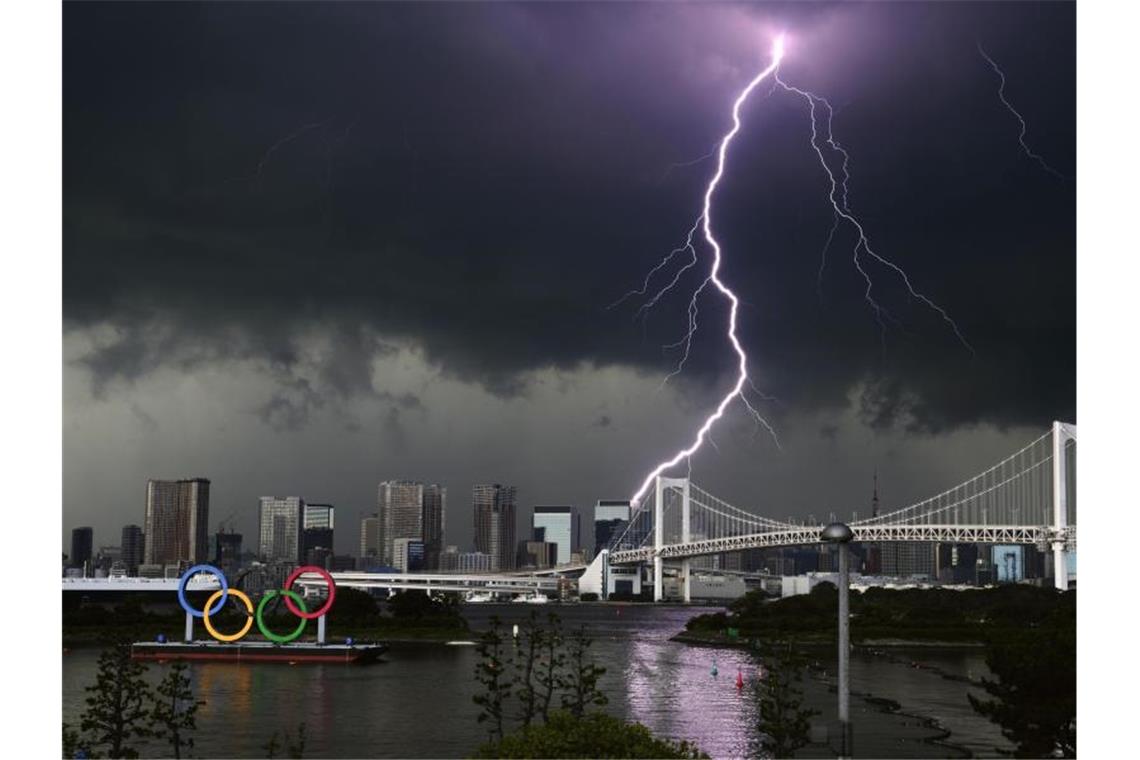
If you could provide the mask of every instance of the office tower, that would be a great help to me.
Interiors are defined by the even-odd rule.
[[[416,481],[394,480],[380,483],[378,489],[378,511],[381,539],[381,555],[385,564],[394,566],[394,541],[403,538],[423,541],[425,549],[425,567],[434,569],[438,563],[443,540],[446,488],[435,484],[427,485]]]
[[[477,552],[490,555],[492,570],[497,571],[514,569],[516,554],[516,524],[515,520],[516,498],[516,487],[497,484],[481,484],[473,486],[473,507],[475,546]]]
[[[215,536],[215,552],[213,564],[220,569],[229,577],[233,576],[241,568],[242,540],[242,534],[219,531]]]
[[[595,555],[608,548],[611,542],[619,537],[629,523],[631,509],[629,500],[599,500],[596,504],[594,512],[594,549]]]
[[[382,553],[380,541],[380,522],[377,513],[372,515],[362,518],[360,532],[360,551],[359,555],[361,560],[374,559],[378,561]]]
[[[393,566],[394,558],[394,541],[398,538],[411,538],[423,540],[423,484],[415,481],[393,480],[379,483],[377,504],[380,521],[381,543],[381,559],[385,565]]]
[[[445,532],[446,488],[437,484],[425,485],[423,496],[423,533],[422,538],[425,547],[424,568],[428,570],[435,570],[439,568],[439,558],[442,551]]]
[[[572,506],[535,506],[532,521],[532,540],[554,543],[558,545],[556,564],[561,565],[570,563],[570,554],[578,549],[578,514]]]
[[[148,480],[144,530],[145,535],[144,564],[175,565],[182,563],[206,563],[208,555],[208,521],[210,481],[201,477],[172,481]]]
[[[329,504],[305,504],[303,515],[301,558],[307,564],[312,564],[324,568],[325,559],[332,556],[333,552],[334,528],[334,506]]]
[[[131,524],[123,527],[121,537],[122,560],[129,576],[138,576],[138,566],[144,562],[145,535],[141,527],[137,525]]]
[[[259,533],[258,554],[262,561],[268,563],[287,563],[298,564],[302,561],[301,548],[303,519],[305,503],[301,497],[293,496],[286,497],[264,496],[260,498],[259,515]]]
[[[93,556],[93,529],[89,527],[79,527],[72,530],[71,544],[70,565],[75,568],[86,569],[91,563]]]
[[[425,549],[425,543],[419,539],[409,538],[396,538],[393,543],[393,567],[402,572],[420,572],[424,571]]]

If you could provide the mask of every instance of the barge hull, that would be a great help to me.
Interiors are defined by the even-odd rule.
[[[326,645],[304,644],[276,645],[258,642],[228,644],[215,642],[171,643],[139,642],[131,646],[132,659],[165,661],[170,660],[250,662],[319,663],[338,663],[361,664],[374,661],[389,648],[385,644],[346,645],[330,644]]]

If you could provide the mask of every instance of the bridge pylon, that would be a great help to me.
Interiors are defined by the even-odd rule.
[[[1076,425],[1054,421],[1052,433],[1052,496],[1053,506],[1052,543],[1055,587],[1062,591],[1068,590],[1068,540],[1070,517],[1069,513],[1068,490],[1067,445],[1069,441],[1076,442]]]
[[[665,544],[664,527],[664,492],[666,488],[679,488],[682,496],[682,512],[681,535],[682,543],[688,543],[691,538],[691,509],[690,482],[688,478],[669,478],[658,476],[655,483],[654,516],[654,552],[653,561],[654,583],[654,602],[663,601],[663,574],[664,564],[661,552]],[[681,562],[683,578],[683,598],[685,602],[691,601],[690,559],[684,558]]]

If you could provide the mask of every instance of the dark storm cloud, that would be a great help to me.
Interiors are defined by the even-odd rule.
[[[938,432],[980,422],[1034,425],[1075,414],[1075,190],[1021,155],[1013,119],[997,100],[994,74],[976,52],[979,38],[1008,75],[1007,94],[1028,118],[1033,147],[1070,177],[1075,173],[1074,9],[1065,3],[826,6],[247,4],[83,4],[67,4],[64,21],[64,305],[68,329],[98,328],[106,334],[83,359],[97,390],[171,366],[187,370],[227,359],[256,360],[280,378],[255,414],[278,428],[299,428],[324,400],[386,393],[372,384],[372,359],[409,340],[446,372],[508,396],[525,392],[528,369],[619,363],[657,372],[668,365],[659,345],[676,340],[684,324],[684,297],[666,298],[643,325],[630,320],[636,305],[605,309],[683,237],[695,214],[711,162],[682,165],[706,152],[725,128],[730,100],[766,54],[766,33],[785,26],[792,37],[784,78],[833,99],[836,136],[852,154],[851,200],[879,252],[906,266],[917,288],[950,310],[976,351],[971,353],[883,267],[872,266],[875,292],[897,321],[883,345],[851,260],[851,230],[838,229],[817,289],[821,252],[832,221],[802,102],[778,91],[751,103],[716,205],[716,226],[727,253],[723,273],[742,295],[741,329],[762,386],[791,410],[846,406],[852,387],[866,388],[857,404],[869,424]],[[727,367],[722,304],[706,299],[686,383],[699,394]],[[318,327],[328,340],[315,384],[295,374],[306,333]],[[390,399],[385,425],[402,431],[403,399]]]

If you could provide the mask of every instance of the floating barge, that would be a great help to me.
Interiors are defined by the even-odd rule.
[[[246,662],[311,663],[336,663],[363,664],[376,661],[389,648],[386,644],[376,643],[364,644],[300,643],[278,644],[257,641],[229,643],[196,640],[192,642],[137,642],[131,645],[131,655],[132,659],[168,661],[176,660]]]

